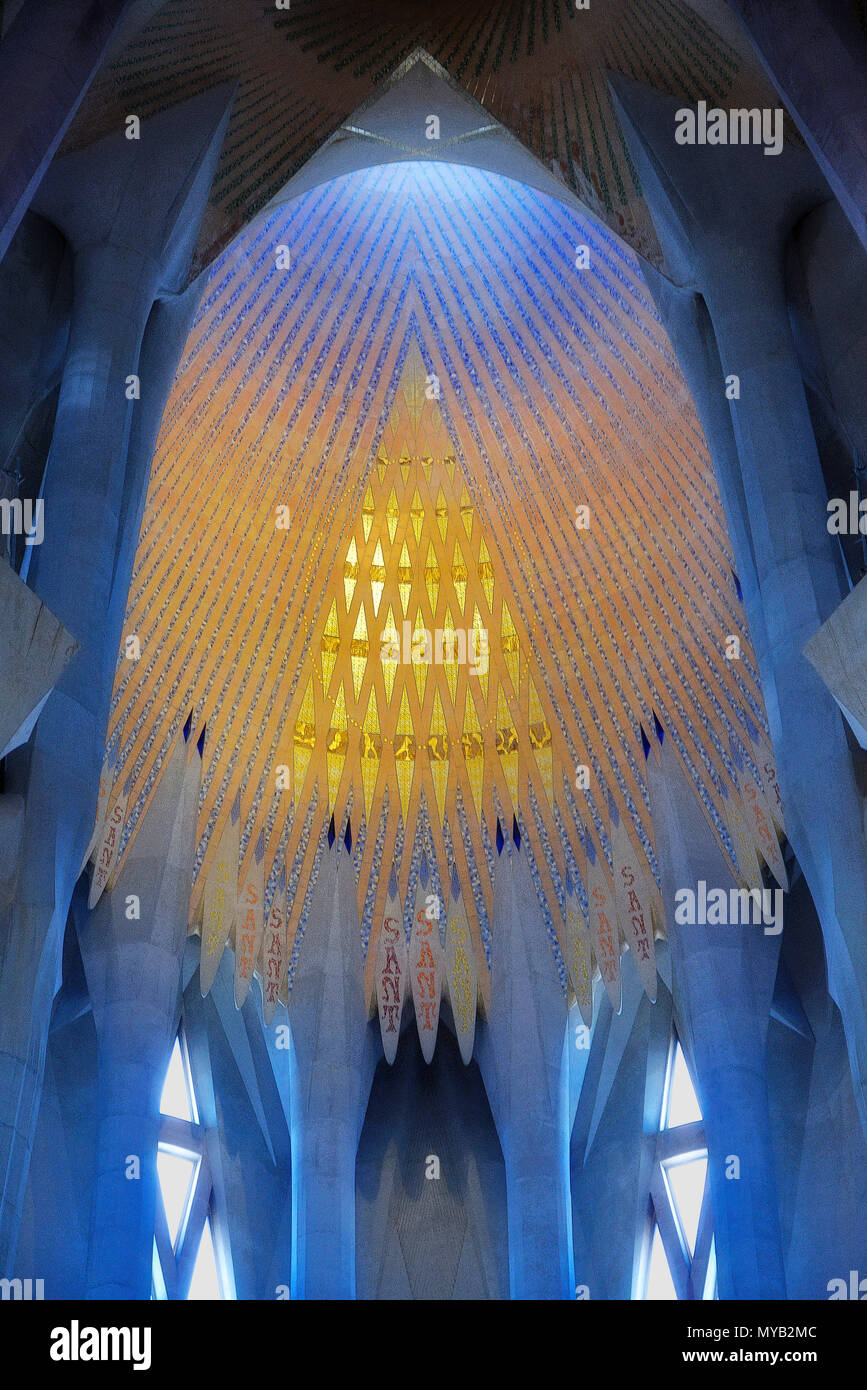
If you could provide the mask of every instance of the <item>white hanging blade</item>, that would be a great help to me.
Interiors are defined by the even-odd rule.
[[[113,766],[106,752],[100,777],[96,814],[93,832],[79,870],[79,876],[91,858],[96,852],[103,834],[113,776]]]
[[[657,978],[651,908],[651,896],[646,874],[622,820],[618,817],[612,844],[613,853],[615,901],[621,929],[631,953],[644,989],[651,1002],[655,1002],[657,993]]]
[[[577,893],[566,893],[565,910],[566,938],[567,949],[566,956],[567,969],[582,1020],[589,1030],[592,1024],[593,1010],[593,967],[590,934]]]
[[[383,1050],[387,1063],[391,1066],[395,1059],[399,1041],[402,1012],[409,988],[408,954],[402,914],[399,899],[390,895],[386,902],[377,948],[375,967],[375,981],[377,1006]]]
[[[261,857],[255,853],[244,882],[239,885],[238,909],[235,930],[235,966],[234,989],[236,1008],[241,1009],[247,997],[252,981],[254,968],[259,956],[264,932],[264,847],[261,845]]]
[[[238,881],[238,863],[240,844],[240,818],[236,822],[231,815],[225,825],[215,858],[212,862],[205,886],[202,925],[202,938],[200,964],[200,986],[203,997],[208,993],[216,976],[225,946],[236,918]]]
[[[95,867],[88,898],[88,906],[91,910],[96,906],[112,875],[117,859],[122,831],[125,824],[128,795],[127,789],[123,788],[113,801],[111,810],[104,823],[97,853]]]
[[[594,950],[608,997],[614,1012],[619,1015],[622,1002],[619,938],[615,903],[609,881],[598,860],[591,862],[588,857],[588,892],[591,933]]]
[[[286,960],[286,894],[285,883],[280,883],[271,904],[263,936],[262,951],[263,1013],[266,1026],[271,1023],[279,998],[279,992]]]
[[[778,833],[782,836],[786,835],[783,813],[783,806],[777,773],[775,755],[769,742],[762,735],[752,740],[755,752],[755,761],[760,771],[769,809]]]
[[[434,1053],[438,1026],[443,974],[442,951],[439,932],[439,900],[435,895],[425,893],[419,885],[416,892],[415,908],[409,954],[410,987],[415,1009],[416,1022],[423,1055],[426,1062],[430,1064]]]
[[[459,898],[450,902],[446,931],[445,952],[445,966],[448,991],[460,1052],[464,1064],[468,1065],[472,1058],[477,1008],[478,976],[469,927]]]
[[[773,823],[771,809],[765,795],[746,767],[741,775],[741,792],[744,814],[756,847],[779,885],[786,891],[790,885],[780,846]]]
[[[740,876],[748,888],[761,890],[763,886],[758,856],[750,829],[738,799],[733,795],[729,795],[724,802],[724,814],[734,848]]]

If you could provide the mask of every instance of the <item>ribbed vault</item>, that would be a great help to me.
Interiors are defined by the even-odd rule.
[[[490,945],[493,861],[520,835],[555,950],[571,901],[586,910],[587,859],[609,873],[618,821],[652,889],[656,871],[640,734],[660,710],[728,851],[728,809],[737,790],[730,741],[750,760],[750,725],[764,726],[763,708],[716,487],[694,410],[633,258],[608,232],[548,196],[480,170],[407,162],[364,171],[318,186],[254,224],[216,263],[163,420],[130,596],[126,632],[139,637],[141,660],[120,658],[109,731],[116,786],[130,790],[124,847],[134,833],[176,732],[189,714],[208,729],[191,922],[199,922],[209,867],[228,826],[238,825],[243,880],[259,865],[268,907],[286,873],[289,947],[299,942],[329,822],[352,839],[363,937],[376,933],[392,872],[409,918],[420,881],[464,901],[480,960]],[[473,673],[468,662],[382,661],[382,639],[404,626],[487,632],[487,671]],[[730,635],[742,643],[738,660],[725,656]],[[575,785],[578,766],[589,768],[589,787]]]
[[[596,0],[580,11],[572,0],[494,1],[439,0],[436,5],[412,5],[403,0],[360,0],[349,8],[335,0],[293,0],[288,10],[260,0],[167,0],[123,49],[90,91],[69,134],[68,147],[78,147],[122,126],[128,113],[140,115],[144,139],[151,116],[210,86],[235,79],[238,93],[199,248],[198,264],[205,264],[279,191],[317,149],[418,48],[424,49],[596,214],[643,254],[658,261],[660,252],[638,179],[609,97],[605,74],[615,71],[688,99],[727,105],[775,105],[773,92],[724,5],[707,6],[706,0]]]

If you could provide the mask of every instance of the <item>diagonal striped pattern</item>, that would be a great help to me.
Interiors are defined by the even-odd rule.
[[[772,89],[757,67],[749,66],[682,0],[605,0],[579,12],[571,0],[488,0],[468,7],[463,0],[439,0],[435,6],[407,5],[405,0],[362,0],[348,8],[337,0],[293,0],[287,13],[266,0],[169,0],[94,85],[76,119],[65,147],[78,147],[122,126],[127,113],[139,114],[146,139],[148,117],[220,82],[237,81],[238,91],[196,262],[203,265],[282,188],[314,151],[420,46],[634,248],[658,263],[660,252],[635,171],[608,95],[606,72],[618,72],[695,102],[702,98],[713,104],[776,105]]]
[[[717,490],[694,411],[632,257],[605,231],[550,199],[497,176],[443,165],[405,164],[354,174],[313,191],[250,228],[216,263],[162,423],[124,629],[140,638],[141,660],[119,659],[108,738],[131,794],[123,850],[148,804],[175,731],[194,707],[196,728],[208,723],[191,920],[196,919],[207,871],[236,796],[241,795],[241,873],[248,871],[260,833],[265,838],[266,912],[285,862],[291,939],[299,940],[328,822],[351,826],[364,938],[381,909],[392,864],[411,903],[420,873],[444,899],[454,877],[469,909],[479,959],[489,947],[496,822],[521,834],[553,943],[560,933],[568,878],[584,901],[586,844],[610,870],[609,798],[652,876],[656,871],[639,728],[661,710],[706,810],[729,852],[722,797],[736,785],[729,736],[750,760],[744,713],[766,725]],[[392,669],[379,658],[384,616],[467,626],[471,606],[490,632],[491,668],[484,685],[446,665]],[[730,634],[742,644],[739,660],[725,658]],[[576,246],[588,247],[589,267],[576,270]],[[588,789],[575,787],[576,766],[589,768]]]

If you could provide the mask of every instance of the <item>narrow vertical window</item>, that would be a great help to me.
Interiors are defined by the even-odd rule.
[[[701,1109],[680,1042],[673,1033],[668,1056],[649,1197],[648,1224],[644,1242],[639,1296],[648,1300],[698,1300],[714,1298],[716,1288],[715,1263],[706,1142]]]
[[[219,1300],[230,1296],[228,1280],[221,1273],[213,1231],[215,1195],[205,1148],[205,1132],[200,1120],[183,1031],[174,1044],[161,1095],[161,1123],[157,1158],[158,1196],[153,1265],[153,1298],[175,1300]]]

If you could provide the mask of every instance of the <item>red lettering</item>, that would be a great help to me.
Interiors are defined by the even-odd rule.
[[[435,972],[418,970],[416,975],[416,979],[419,987],[419,997],[423,997],[425,992],[423,985],[427,984],[427,988],[430,998],[435,999]]]
[[[391,988],[392,996],[394,1004],[397,1005],[400,1000],[400,990],[399,981],[390,975],[383,974],[381,978],[382,987],[383,1001],[387,1000],[389,985]]]

